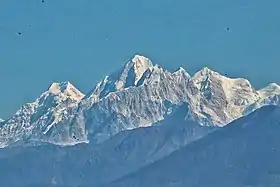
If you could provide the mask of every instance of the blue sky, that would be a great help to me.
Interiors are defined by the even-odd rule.
[[[248,78],[255,86],[260,87],[270,82],[280,83],[280,23],[279,0],[186,0],[121,0],[117,1],[101,0],[47,0],[43,3],[39,0],[0,0],[0,7],[0,117],[6,118],[13,114],[23,103],[36,99],[53,81],[71,81],[76,87],[85,92],[93,88],[96,82],[104,76],[117,69],[126,61],[136,53],[144,55],[168,68],[176,68],[182,65],[191,74],[206,65],[215,70],[233,77],[241,76]],[[16,33],[22,32],[21,37]],[[225,30],[230,27],[230,31]]]

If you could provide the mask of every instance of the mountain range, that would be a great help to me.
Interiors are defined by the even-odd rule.
[[[105,77],[89,92],[85,94],[80,91],[69,82],[53,83],[34,102],[25,104],[9,119],[0,121],[0,176],[1,185],[15,187],[24,186],[53,186],[62,187],[87,186],[96,187],[133,186],[137,187],[176,186],[202,186],[217,187],[229,184],[233,186],[255,186],[264,184],[277,185],[278,170],[273,166],[272,162],[277,162],[277,135],[280,112],[280,86],[272,83],[262,89],[255,89],[248,80],[241,78],[233,78],[227,77],[206,67],[197,72],[193,75],[189,75],[185,69],[181,67],[174,71],[167,70],[143,56],[136,55],[126,63],[120,69]],[[270,160],[262,172],[259,163],[265,163],[259,156],[250,162],[248,156],[261,155]],[[268,173],[273,170],[272,179]]]
[[[170,72],[159,65],[155,65],[147,58],[136,54],[132,59],[127,62],[122,68],[108,76],[98,83],[94,89],[85,95],[73,86],[70,82],[54,83],[34,102],[25,104],[10,118],[1,123],[0,134],[0,145],[2,148],[7,146],[27,144],[31,142],[47,142],[59,145],[74,145],[78,143],[91,141],[98,144],[123,131],[143,127],[151,126],[163,120],[170,114],[172,110],[178,106],[185,105],[188,109],[185,114],[184,118],[193,120],[204,126],[208,126],[223,127],[232,121],[250,113],[260,107],[266,105],[279,105],[280,86],[274,83],[270,84],[266,87],[260,90],[254,89],[248,80],[241,78],[229,78],[207,68],[204,68],[191,77],[182,67],[174,72]]]

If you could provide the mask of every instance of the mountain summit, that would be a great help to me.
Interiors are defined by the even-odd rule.
[[[139,85],[139,82],[143,76],[144,73],[148,70],[150,70],[154,68],[154,67],[151,61],[147,58],[143,56],[137,55],[135,55],[132,59],[127,62],[122,68],[108,76],[105,77],[102,81],[98,83],[96,87],[87,97],[91,98],[91,100],[93,100],[97,101],[102,98],[108,95],[109,93],[123,90],[130,87]]]
[[[116,87],[118,90],[126,87],[132,86],[136,86],[143,75],[148,69],[153,67],[153,65],[151,61],[147,58],[139,55],[135,55],[135,57],[130,61],[126,64],[123,70],[119,80],[116,84]],[[123,81],[122,78],[125,78]]]
[[[80,101],[84,96],[84,94],[82,93],[77,89],[69,82],[61,82],[59,83],[55,82],[53,83],[52,83],[48,90],[49,93],[56,95],[62,95],[62,94],[69,98],[73,100]]]
[[[100,143],[123,131],[142,127],[146,127],[155,125],[169,117],[173,110],[178,107],[184,105],[187,109],[183,120],[192,120],[203,126],[223,127],[234,120],[250,113],[264,105],[279,105],[280,86],[271,83],[268,87],[257,91],[248,80],[241,78],[228,78],[206,67],[191,76],[182,67],[173,72],[167,70],[141,55],[135,55],[132,59],[125,63],[122,68],[108,76],[98,83],[92,91],[85,95],[68,82],[54,83],[34,102],[25,104],[18,110],[14,116],[2,123],[0,130],[0,146],[4,147],[12,145],[21,145],[30,142],[48,142],[61,145],[71,145],[83,142],[91,142],[95,144]]]
[[[73,115],[73,110],[78,104],[84,96],[84,95],[69,82],[63,82],[59,83],[52,83],[48,90],[41,94],[41,96],[34,102],[25,104],[18,110],[14,116],[5,121],[0,130],[0,146],[5,147],[12,144],[26,141],[30,139],[37,141],[48,141],[49,137],[49,132],[55,125],[60,123],[67,119],[69,115]]]

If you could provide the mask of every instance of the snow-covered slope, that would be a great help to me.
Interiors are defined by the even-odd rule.
[[[0,123],[3,122],[4,122],[4,120],[0,118]]]
[[[12,118],[6,120],[4,126],[0,130],[0,146],[4,147],[13,143],[19,142],[26,141],[30,139],[33,140],[48,141],[54,143],[56,138],[60,138],[61,135],[57,128],[52,130],[52,133],[49,133],[54,126],[54,125],[66,120],[70,116],[74,114],[74,108],[84,96],[81,92],[74,87],[71,83],[67,82],[60,83],[53,83],[46,92],[43,93],[35,102],[26,104],[21,107]],[[53,133],[56,131],[56,134]]]
[[[25,105],[11,118],[4,122],[3,126],[0,130],[0,147],[4,147],[11,144],[34,141],[46,141],[58,144],[67,145],[90,141],[96,143],[100,143],[125,130],[130,130],[135,128],[152,126],[165,119],[173,109],[184,104],[188,106],[189,110],[186,114],[185,118],[198,122],[201,126],[224,126],[236,119],[250,113],[261,106],[268,105],[278,105],[280,90],[278,85],[272,84],[265,88],[260,90],[255,90],[248,80],[240,78],[228,78],[208,68],[204,68],[198,72],[194,76],[190,76],[182,67],[174,72],[169,71],[158,65],[154,65],[148,58],[137,55],[130,60],[119,70],[106,77],[96,85],[94,89],[85,96],[69,83],[55,83],[33,103],[29,103]]]
[[[139,82],[145,72],[149,69],[153,67],[153,65],[151,61],[147,58],[143,56],[137,55],[135,55],[134,58],[125,64],[124,67],[110,75],[111,76],[106,76],[102,81],[98,83],[96,87],[92,92],[87,95],[87,101],[90,100],[93,102],[97,102],[98,101],[102,98],[106,96],[111,92],[120,91],[126,88],[139,85]]]
[[[127,63],[123,69],[107,77],[96,86],[96,88],[81,101],[78,112],[72,121],[73,132],[87,132],[87,136],[73,133],[75,137],[79,137],[85,140],[88,135],[93,142],[101,142],[124,130],[150,126],[164,119],[173,107],[186,103],[190,109],[186,118],[198,121],[200,125],[213,126],[223,126],[236,119],[242,116],[245,108],[258,100],[258,92],[253,89],[248,80],[242,79],[231,79],[223,76],[207,68],[202,69],[192,77],[182,68],[174,72],[170,72],[158,65],[153,65],[151,61],[144,57],[136,55],[132,60]],[[137,77],[135,72],[141,72],[142,77],[139,79],[134,79]],[[147,64],[142,66],[136,66],[137,62],[140,64]],[[140,70],[136,71],[137,67],[145,67]]]
[[[212,187],[244,187],[252,186],[256,187],[275,186],[280,186],[279,176],[280,172],[279,162],[280,164],[280,143],[279,139],[280,123],[280,108],[273,106],[266,106],[247,116],[234,122],[223,128],[193,143],[163,159],[121,179],[106,186],[110,187],[126,187],[130,186],[139,187],[167,187],[171,186],[182,187],[199,187],[203,186]]]
[[[202,95],[202,100],[199,101],[201,106],[199,113],[203,114],[207,118],[211,117],[215,125],[223,126],[236,119],[242,116],[242,112],[245,108],[247,106],[257,101],[259,95],[257,91],[255,91],[248,80],[241,78],[230,78],[223,76],[218,73],[207,68],[203,68],[202,70],[198,72],[193,76],[193,80],[196,86],[199,90]]]
[[[246,114],[250,113],[255,110],[263,106],[270,105],[275,105],[280,106],[280,86],[275,83],[271,83],[266,87],[257,91],[259,95],[259,99],[255,102],[247,107],[244,111],[243,113]]]
[[[253,112],[248,107],[260,101],[261,98],[265,98],[262,93],[254,89],[248,80],[241,78],[229,78],[207,68],[204,68],[192,77],[182,68],[174,72],[170,72],[157,65],[152,65],[150,60],[148,68],[136,85],[123,83],[122,85],[129,85],[119,88],[114,87],[118,81],[122,77],[122,80],[135,80],[131,76],[115,76],[118,75],[126,75],[127,69],[123,72],[121,71],[105,78],[81,103],[79,107],[79,111],[73,120],[73,124],[78,124],[81,132],[87,132],[92,141],[97,142],[101,142],[118,133],[124,130],[150,126],[164,119],[172,108],[184,103],[188,105],[189,109],[187,118],[197,121],[200,125],[213,126],[223,126],[244,115],[246,109],[246,114]],[[135,58],[142,60],[144,62],[149,61],[144,57],[136,56]],[[135,63],[132,59],[128,64]],[[268,94],[268,89],[263,92]],[[264,106],[260,104],[257,108]],[[74,132],[80,132],[75,129]],[[134,68],[132,72],[136,72]]]
[[[153,124],[164,119],[168,112],[173,107],[186,103],[194,105],[195,97],[198,93],[198,91],[194,86],[190,80],[190,76],[183,70],[179,70],[173,73],[171,72],[165,71],[157,65],[146,71],[142,78],[138,86],[131,86],[120,91],[111,92],[106,96],[102,98],[97,102],[93,102],[89,99],[92,97],[87,98],[81,102],[78,113],[73,119],[73,125],[82,129],[81,131],[87,131],[94,142],[101,142],[118,133],[124,130],[134,129],[134,128],[151,126]],[[75,134],[76,138],[81,135]],[[193,115],[191,110],[189,115]],[[78,132],[76,129],[74,132]]]

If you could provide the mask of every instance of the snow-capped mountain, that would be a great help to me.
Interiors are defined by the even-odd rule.
[[[4,120],[0,118],[0,123],[3,122],[4,122]]]
[[[259,99],[255,102],[247,107],[243,113],[245,114],[243,115],[250,113],[255,110],[263,106],[268,105],[275,105],[280,106],[280,86],[275,83],[271,83],[266,87],[258,91]]]
[[[119,70],[106,77],[96,85],[94,89],[85,96],[72,85],[69,83],[55,83],[33,103],[29,103],[25,105],[11,118],[5,121],[0,130],[0,145],[3,147],[16,143],[31,141],[44,141],[62,145],[70,145],[82,142],[87,142],[100,143],[121,132],[127,130],[155,125],[167,118],[174,108],[185,104],[189,109],[184,118],[198,122],[201,126],[217,126],[222,127],[234,120],[250,113],[256,109],[264,105],[275,105],[279,104],[278,99],[280,92],[279,85],[272,84],[265,88],[260,90],[255,90],[248,80],[240,78],[228,78],[208,68],[204,68],[198,72],[194,76],[190,76],[182,67],[174,72],[168,71],[159,65],[155,65],[148,58],[137,55]]]
[[[279,165],[280,157],[280,143],[279,139],[280,123],[280,108],[275,106],[266,106],[245,117],[237,120],[225,127],[216,131],[197,141],[173,153],[167,157],[111,183],[102,187],[167,187],[171,186],[182,187],[199,187],[203,186],[212,187],[246,187],[250,186],[255,187],[276,186],[280,185],[279,177],[280,169]]]
[[[107,77],[97,85],[97,87],[80,103],[79,110],[74,119],[74,124],[78,124],[81,132],[87,131],[90,138],[95,142],[101,142],[123,130],[131,129],[150,126],[164,119],[172,108],[186,103],[190,109],[185,117],[194,120],[205,126],[223,126],[236,119],[244,115],[244,110],[248,111],[248,106],[260,101],[264,94],[254,89],[248,80],[241,78],[229,78],[207,68],[204,68],[192,77],[182,68],[174,72],[167,71],[159,65],[153,65],[151,61],[144,57],[137,55],[120,70]],[[135,72],[141,72],[142,76],[141,79],[134,79],[137,77]],[[146,67],[141,69],[142,71],[136,71],[135,67]],[[80,136],[76,134],[75,137]]]
[[[200,106],[198,113],[203,115],[203,118],[209,119],[210,117],[214,125],[223,126],[236,119],[242,116],[242,112],[245,107],[257,101],[259,98],[258,92],[253,88],[248,80],[241,78],[230,78],[223,76],[218,73],[207,68],[203,68],[203,69],[195,74],[192,78],[196,86],[199,90],[202,96],[199,102]]]
[[[51,128],[54,133],[57,129],[52,129],[56,124],[66,120],[70,116],[74,114],[75,107],[84,96],[81,92],[74,87],[71,83],[67,82],[63,82],[61,83],[53,83],[46,92],[43,93],[35,102],[26,104],[21,107],[12,118],[8,119],[0,130],[0,146],[3,147],[18,142],[25,141],[29,139],[35,140],[37,139],[41,141],[50,141],[50,136],[52,136],[49,132]],[[59,133],[58,131],[56,137]]]
[[[156,65],[146,70],[146,71],[136,85],[127,87],[126,85],[130,85],[128,80],[133,80],[131,84],[134,84],[134,73],[129,73],[128,76],[123,76],[124,72],[120,74],[121,79],[124,80],[121,84],[119,80],[116,83],[112,82],[102,81],[102,83],[97,85],[97,87],[93,93],[82,101],[79,107],[79,111],[73,120],[73,124],[79,124],[80,129],[87,129],[79,131],[87,131],[94,142],[101,142],[122,131],[142,127],[150,126],[154,123],[163,120],[167,113],[172,107],[180,105],[184,103],[188,103],[192,104],[193,98],[199,92],[197,90],[190,80],[190,76],[183,70],[179,70],[175,72],[164,71],[162,67]],[[110,92],[102,98],[98,98],[103,92],[107,94],[107,88],[112,88],[117,91]],[[116,88],[111,85],[125,85],[124,87]],[[99,87],[103,82],[107,82],[103,87]],[[76,138],[80,136],[79,134],[75,134]],[[142,58],[135,62],[143,60]],[[147,59],[143,59],[145,63]]]
[[[97,102],[102,98],[103,98],[109,94],[109,93],[124,90],[122,89],[128,88],[132,86],[136,86],[140,84],[139,82],[141,79],[144,73],[149,69],[153,69],[153,65],[151,61],[147,58],[142,56],[136,55],[135,56],[135,57],[124,65],[121,69],[115,72],[109,76],[106,76],[102,81],[98,83],[96,87],[92,92],[88,94],[87,98],[88,98],[93,102]]]

